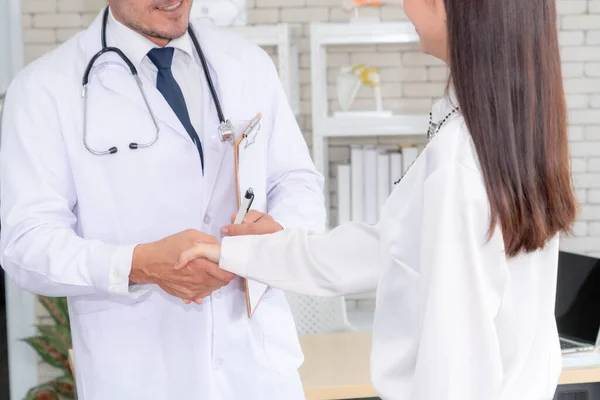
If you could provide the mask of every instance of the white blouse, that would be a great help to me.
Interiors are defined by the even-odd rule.
[[[559,246],[558,237],[550,241],[544,250],[508,259],[505,254],[502,234],[498,228],[488,242],[489,204],[475,149],[463,118],[456,112],[444,125],[393,192],[383,209],[380,222],[375,227],[362,223],[350,223],[339,227],[324,235],[309,235],[304,230],[292,229],[268,236],[224,238],[220,264],[223,269],[288,291],[317,296],[333,296],[377,291],[371,366],[372,381],[379,396],[385,400],[429,399],[434,400],[526,400],[552,399],[561,373],[561,356],[554,311]],[[433,107],[433,121],[440,121],[452,111],[455,100],[446,97]]]

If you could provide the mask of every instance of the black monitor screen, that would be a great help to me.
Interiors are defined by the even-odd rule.
[[[600,330],[600,259],[565,252],[561,252],[559,258],[558,272],[557,299],[555,311],[559,333],[563,337],[595,344]]]

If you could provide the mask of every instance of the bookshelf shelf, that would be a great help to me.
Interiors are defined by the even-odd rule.
[[[416,43],[419,39],[413,25],[408,22],[352,22],[348,23],[312,23],[310,28],[311,36],[310,42],[311,50],[311,80],[313,131],[313,159],[317,168],[325,177],[329,177],[329,161],[328,157],[329,139],[345,137],[353,138],[360,137],[399,136],[423,137],[426,131],[429,115],[394,115],[390,117],[352,116],[337,117],[331,116],[328,109],[327,54],[327,46],[343,45],[391,44]],[[329,207],[329,197],[326,192],[326,202]]]
[[[228,29],[252,41],[261,47],[272,46],[277,48],[278,64],[278,69],[281,81],[293,111],[297,117],[300,113],[300,97],[299,74],[299,47],[298,42],[299,32],[289,24],[281,23],[282,24],[243,26],[231,26]]]

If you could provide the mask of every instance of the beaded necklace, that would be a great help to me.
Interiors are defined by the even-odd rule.
[[[455,107],[440,121],[437,123],[433,123],[433,115],[430,111],[430,118],[429,127],[427,133],[427,138],[428,142],[426,146],[427,147],[431,141],[439,132],[444,125],[455,113],[459,112],[460,107]],[[414,165],[418,158],[416,158],[407,169],[400,179],[393,184],[395,185],[399,184],[406,175],[412,166]]]

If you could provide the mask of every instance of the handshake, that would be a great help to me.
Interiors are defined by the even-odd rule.
[[[187,304],[194,302],[201,304],[203,299],[209,296],[215,291],[229,284],[236,276],[219,268],[220,248],[218,240],[214,237],[195,230],[188,230],[152,243],[139,245],[135,248],[130,278],[130,283],[135,284],[155,284],[171,295],[182,299]],[[241,225],[228,225],[221,229],[222,236],[235,236],[268,234],[281,231],[282,227],[268,215],[252,210],[246,216]]]

